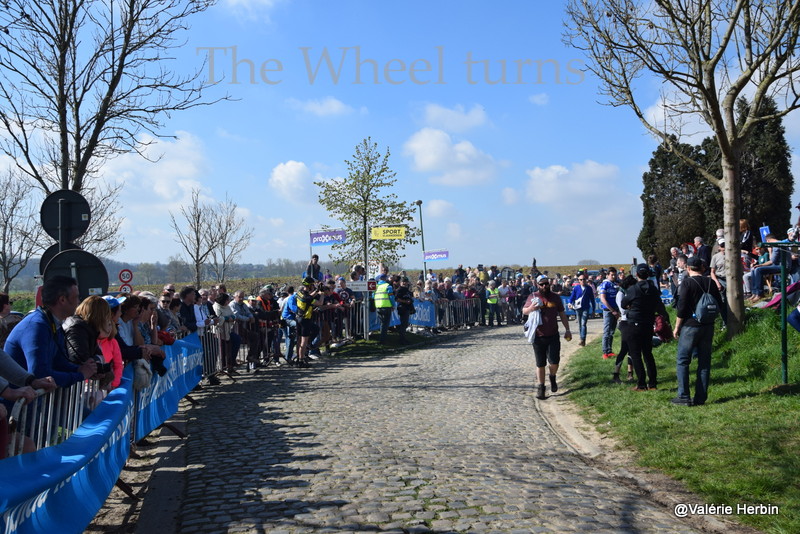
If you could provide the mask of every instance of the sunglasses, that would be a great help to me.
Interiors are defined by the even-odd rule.
[[[548,283],[550,282],[541,282],[543,283],[538,283],[538,286],[542,287],[551,285]]]

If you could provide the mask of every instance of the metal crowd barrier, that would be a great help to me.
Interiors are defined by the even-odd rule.
[[[218,338],[210,328],[206,328],[202,333],[198,332],[203,349],[203,376],[207,378],[215,375],[219,373],[222,367],[220,357],[220,346]]]
[[[65,388],[58,388],[46,395],[43,390],[36,390],[37,398],[26,406],[24,399],[19,399],[13,406],[9,420],[9,432],[11,436],[7,456],[22,454],[26,441],[37,449],[58,444],[68,439],[81,424],[86,416],[102,401],[97,380],[86,380]]]

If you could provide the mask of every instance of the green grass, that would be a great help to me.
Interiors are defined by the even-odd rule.
[[[570,397],[596,425],[601,432],[610,432],[637,453],[641,466],[659,469],[680,480],[711,504],[770,504],[779,506],[779,516],[737,516],[741,522],[769,532],[800,532],[800,387],[797,382],[800,376],[799,335],[789,328],[789,379],[795,383],[782,387],[780,353],[780,319],[774,311],[754,310],[750,312],[746,331],[729,342],[722,331],[715,335],[708,403],[704,406],[690,408],[674,406],[668,401],[676,395],[677,386],[675,365],[676,341],[654,349],[658,370],[659,390],[640,394],[630,390],[631,384],[611,384],[613,360],[602,360],[599,339],[576,354],[570,361]],[[692,389],[696,367],[693,361],[690,371]],[[619,332],[615,336],[615,347],[619,346]]]
[[[335,359],[340,358],[362,358],[369,357],[373,358],[384,354],[388,351],[395,353],[435,342],[435,338],[419,335],[408,332],[406,334],[408,345],[400,345],[398,333],[388,332],[387,344],[383,345],[378,342],[378,334],[373,332],[368,341],[360,339],[354,343],[350,343],[333,351],[330,357]]]

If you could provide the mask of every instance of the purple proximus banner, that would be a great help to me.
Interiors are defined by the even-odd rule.
[[[346,240],[346,231],[342,229],[338,230],[327,230],[315,231],[310,233],[310,246],[324,246],[344,243]]]
[[[424,261],[428,262],[429,261],[445,260],[449,259],[449,251],[445,250],[437,250],[433,251],[428,251],[424,252]]]

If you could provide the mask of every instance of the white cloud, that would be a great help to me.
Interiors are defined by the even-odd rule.
[[[446,229],[446,235],[449,239],[458,240],[462,238],[462,232],[460,224],[456,223],[448,223]]]
[[[546,93],[540,93],[529,96],[529,101],[533,104],[539,106],[546,106],[549,102],[549,95]]]
[[[269,186],[275,190],[279,195],[286,199],[294,202],[305,203],[309,202],[307,193],[310,191],[312,184],[312,175],[305,163],[292,160],[282,163],[274,167],[268,180]]]
[[[431,127],[438,128],[448,131],[457,133],[461,133],[473,128],[486,124],[488,122],[488,118],[483,108],[476,104],[468,111],[461,105],[457,105],[452,109],[435,104],[428,104],[425,108],[425,124]]]
[[[103,179],[111,183],[125,183],[125,198],[142,198],[142,205],[153,207],[154,203],[165,203],[173,210],[190,196],[192,189],[202,189],[202,178],[211,172],[211,168],[206,155],[207,151],[201,139],[193,134],[183,131],[177,131],[175,140],[156,139],[143,135],[142,141],[150,144],[144,147],[143,152],[147,159],[133,153],[123,154],[106,162],[100,173]],[[135,208],[130,203],[126,203],[126,209]]]
[[[431,182],[450,186],[467,186],[481,184],[491,181],[496,175],[498,164],[491,156],[481,151],[468,141],[454,142],[450,135],[441,130],[430,128],[424,128],[411,136],[404,146],[404,154],[413,158],[413,167],[415,171],[438,174],[430,179]]]
[[[351,113],[355,110],[334,97],[329,96],[322,99],[315,99],[302,101],[292,98],[286,100],[287,104],[294,109],[307,113],[321,117],[345,115]],[[362,108],[362,113],[364,112],[364,108]]]
[[[526,187],[526,198],[533,203],[555,203],[567,206],[578,198],[587,198],[596,200],[601,191],[605,197],[608,190],[608,185],[617,178],[619,170],[615,165],[603,164],[588,160],[582,163],[573,163],[570,169],[560,165],[554,165],[544,168],[537,167],[526,171],[529,177]]]
[[[506,205],[512,205],[517,203],[521,194],[514,188],[507,187],[502,189],[501,193],[503,201]]]
[[[269,224],[273,226],[274,227],[279,227],[284,226],[285,222],[283,218],[269,218]]]
[[[426,207],[426,211],[430,217],[437,218],[451,216],[454,211],[454,205],[450,202],[438,199],[427,201]]]

